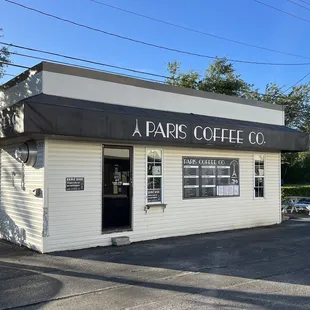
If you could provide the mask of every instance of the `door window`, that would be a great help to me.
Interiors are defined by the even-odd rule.
[[[131,227],[131,148],[115,147],[109,147],[105,146],[103,150],[103,208],[102,225],[103,231],[108,230],[126,229]]]

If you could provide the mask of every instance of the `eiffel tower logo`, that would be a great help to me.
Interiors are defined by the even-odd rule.
[[[237,178],[236,169],[236,165],[237,164],[233,163],[233,170],[232,177]]]
[[[138,123],[138,119],[136,119],[135,129],[132,135],[133,136],[135,136],[137,133],[141,138],[142,136],[139,129]]]
[[[238,177],[236,171],[236,167],[237,163],[234,159],[230,164],[231,165],[232,164],[233,165],[233,169],[232,178],[237,178]]]

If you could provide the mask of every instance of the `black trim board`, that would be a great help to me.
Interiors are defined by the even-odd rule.
[[[3,137],[15,137],[22,133],[90,138],[111,141],[122,141],[128,143],[139,143],[197,147],[204,148],[222,148],[239,150],[272,151],[307,151],[309,146],[309,138],[308,134],[282,126],[193,114],[162,111],[81,100],[41,94],[33,97],[28,98],[6,110],[2,111],[1,131]],[[23,121],[23,131],[16,132],[14,128],[14,120],[17,114]]]

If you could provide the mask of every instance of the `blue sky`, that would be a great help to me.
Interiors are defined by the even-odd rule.
[[[217,35],[253,44],[309,57],[309,60],[256,49],[190,32],[128,14],[85,0],[14,0],[20,3],[56,15],[124,36],[160,45],[208,55],[255,61],[293,63],[310,62],[310,41],[307,35],[310,29],[310,22],[299,20],[261,5],[253,0],[155,0],[101,0],[106,3],[149,16]],[[78,27],[26,10],[4,1],[0,0],[0,10],[1,14],[0,25],[4,31],[3,41],[21,45],[130,68],[165,75],[168,61],[180,61],[184,70],[192,68],[203,73],[211,60],[158,49],[126,41]],[[242,64],[234,64],[237,70],[247,82],[255,84],[258,88],[263,89],[267,83],[274,82],[289,86],[296,82],[310,71],[310,66],[283,67]],[[297,6],[285,0],[260,0],[281,9],[310,20],[310,6],[298,0],[291,0],[309,8],[309,10]],[[40,61],[15,56],[11,58],[14,63],[28,66],[32,66]],[[23,69],[9,67],[6,73],[15,74],[21,73]],[[45,57],[50,57],[13,48],[12,51]],[[5,82],[11,77],[5,76],[1,82]],[[61,58],[51,57],[56,60],[68,61]]]

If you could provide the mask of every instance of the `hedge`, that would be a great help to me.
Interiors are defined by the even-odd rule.
[[[310,197],[310,185],[285,185],[287,186],[282,186],[282,201],[286,200],[286,197],[291,196],[301,196]]]

